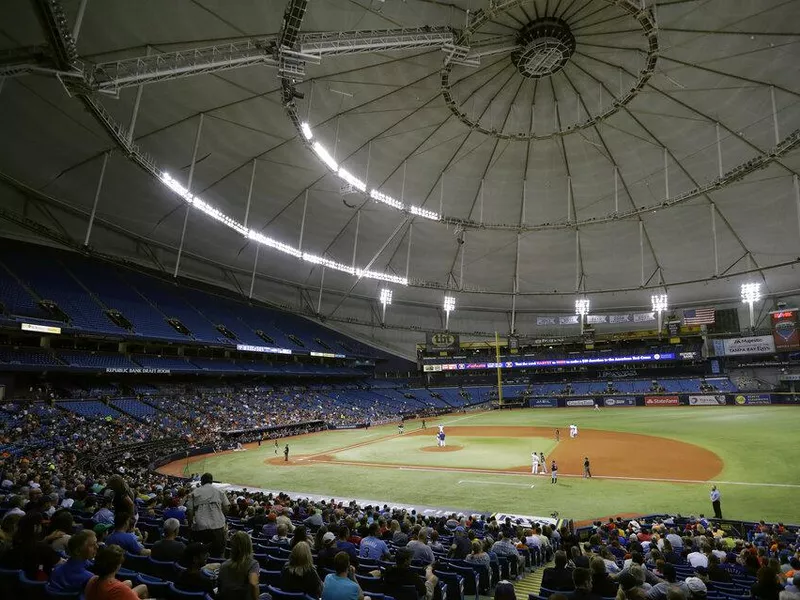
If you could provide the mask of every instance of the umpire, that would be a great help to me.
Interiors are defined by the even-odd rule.
[[[588,459],[588,455],[584,460],[583,466],[584,468],[583,473],[583,477],[586,478],[590,478],[592,477],[589,458]]]

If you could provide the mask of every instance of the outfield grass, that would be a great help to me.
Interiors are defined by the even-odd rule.
[[[564,478],[554,487],[545,478],[497,473],[466,474],[462,472],[411,470],[333,464],[273,465],[263,462],[274,457],[274,447],[265,443],[260,449],[201,458],[189,466],[190,471],[211,471],[219,481],[294,492],[489,511],[505,511],[546,516],[553,511],[574,519],[587,519],[625,512],[644,513],[651,512],[712,513],[708,495],[710,484],[627,480]],[[527,425],[561,429],[562,441],[567,435],[567,425],[573,421],[581,428],[644,434],[692,443],[718,454],[725,466],[715,481],[720,482],[724,517],[738,519],[763,519],[800,523],[800,442],[800,410],[796,407],[734,407],[618,408],[595,412],[590,409],[531,409],[448,416],[428,424],[451,423],[461,426],[508,426]],[[421,447],[434,445],[433,436],[397,436],[394,425],[366,430],[334,431],[288,439],[292,455],[331,455],[337,460],[390,464],[472,467],[499,469],[528,464],[531,450],[550,452],[553,439],[491,438],[476,436],[447,436],[448,445],[463,445],[463,451],[448,453],[422,452]],[[406,431],[413,431],[417,425],[411,423]],[[340,452],[335,450],[364,443]]]

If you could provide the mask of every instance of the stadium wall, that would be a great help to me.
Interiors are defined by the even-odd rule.
[[[742,392],[734,393],[660,394],[569,397],[533,397],[528,399],[527,406],[531,408],[592,408],[596,403],[599,407],[608,408],[684,406],[754,406],[777,405],[800,405],[800,394],[782,393],[753,393]]]

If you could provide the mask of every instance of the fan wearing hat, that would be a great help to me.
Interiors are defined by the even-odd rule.
[[[336,536],[333,532],[329,531],[322,536],[322,548],[319,549],[318,554],[318,566],[322,569],[334,569],[334,558],[339,551],[336,545]]]

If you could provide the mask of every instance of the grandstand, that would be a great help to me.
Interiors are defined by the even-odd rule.
[[[339,600],[572,600],[800,600],[800,514],[797,509],[800,413],[800,105],[797,3],[772,0],[396,0],[142,3],[37,0],[0,3],[0,584],[0,599]]]

